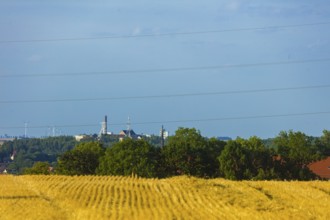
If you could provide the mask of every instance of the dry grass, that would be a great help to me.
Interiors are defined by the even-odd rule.
[[[271,219],[330,219],[330,182],[302,182],[250,181],[235,182],[222,179],[207,180],[187,177],[178,177],[160,180],[125,177],[93,176],[18,176],[2,175],[0,179],[0,219],[143,219]]]

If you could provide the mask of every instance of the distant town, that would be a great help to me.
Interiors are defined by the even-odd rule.
[[[133,139],[141,139],[144,137],[150,138],[151,137],[156,135],[153,134],[142,134],[144,133],[139,134],[134,131],[131,126],[130,116],[128,119],[126,126],[127,124],[127,128],[119,131],[118,133],[115,133],[108,130],[108,124],[107,115],[105,115],[103,120],[101,123],[101,127],[99,132],[98,133],[96,132],[92,134],[85,134],[87,133],[73,135],[76,141],[80,141],[84,139],[86,139],[97,136],[99,138],[103,136],[110,136],[114,138],[116,138],[120,141],[127,137]],[[37,137],[27,135],[27,127],[25,123],[25,131],[23,135],[14,136],[6,134],[0,135],[0,147],[4,142],[8,141],[12,141],[16,139],[36,138]],[[170,136],[170,133],[162,126],[159,131],[159,132],[156,136],[158,136],[165,140]],[[62,132],[58,133],[56,131],[55,127],[48,132],[48,135],[43,136],[40,138],[45,138],[59,136],[67,136],[62,134]],[[226,141],[232,140],[232,138],[230,137],[224,136],[220,136],[216,138],[219,140]]]

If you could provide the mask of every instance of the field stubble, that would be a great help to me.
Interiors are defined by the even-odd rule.
[[[166,179],[146,179],[134,177],[86,176],[19,176],[1,175],[0,180],[0,219],[130,219],[258,219],[330,219],[330,182],[315,181],[311,182],[251,181],[242,181],[238,182],[221,179],[214,179],[208,180],[189,177],[177,177]]]

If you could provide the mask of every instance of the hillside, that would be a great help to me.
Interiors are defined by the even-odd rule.
[[[221,179],[209,180],[185,177],[178,177],[160,180],[125,177],[93,176],[19,176],[1,175],[0,180],[2,186],[0,190],[0,207],[1,219],[131,219],[252,219],[330,219],[330,182],[323,182],[317,181],[309,182],[244,181],[238,182]]]

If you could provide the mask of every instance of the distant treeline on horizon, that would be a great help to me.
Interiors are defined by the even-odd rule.
[[[87,136],[78,142],[73,136],[65,136],[42,138],[33,138],[17,139],[5,142],[0,148],[0,157],[1,169],[5,169],[9,173],[21,174],[26,173],[40,173],[49,174],[49,167],[53,168],[51,173],[70,175],[130,175],[134,174],[143,177],[155,177],[160,178],[181,175],[187,175],[208,178],[222,177],[235,180],[248,179],[287,179],[307,180],[319,178],[309,170],[308,165],[312,162],[330,156],[330,131],[324,130],[322,137],[312,137],[301,132],[287,131],[282,131],[274,138],[263,140],[255,136],[248,139],[238,138],[231,140],[226,137],[226,141],[220,140],[222,138],[204,138],[199,131],[194,128],[180,128],[163,142],[160,136],[140,137],[136,139],[129,137],[119,140],[116,136],[104,135],[100,137],[96,135]],[[41,167],[45,169],[41,172]]]

